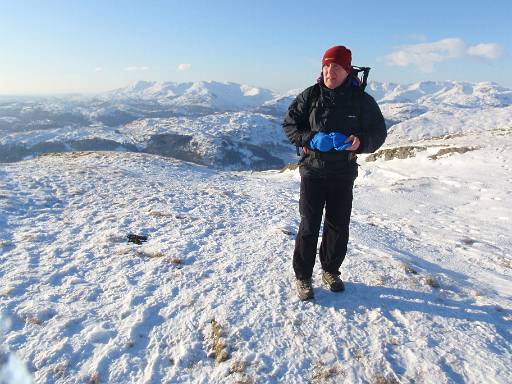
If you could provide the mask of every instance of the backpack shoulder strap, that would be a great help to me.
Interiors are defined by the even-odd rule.
[[[360,133],[363,133],[362,116],[362,107],[364,94],[364,90],[360,87],[358,86],[354,86],[352,92],[351,102],[352,106],[352,113],[356,116],[357,116],[359,124],[359,128],[358,128]]]
[[[311,87],[311,91],[310,91],[306,101],[307,105],[307,119],[306,121],[309,126],[309,119],[313,110],[317,107],[319,98],[320,98],[320,85],[317,83]],[[300,149],[301,151],[300,147],[296,146],[296,152],[298,156],[301,156]]]
[[[313,86],[310,94],[308,100],[308,113],[307,115],[309,120],[309,117],[313,111],[318,105],[318,101],[320,97],[320,86],[318,83]]]
[[[370,67],[363,67],[353,66],[352,68],[351,75],[356,79],[359,84],[360,88],[364,91],[367,85],[368,76],[371,69]],[[360,73],[362,73],[362,74],[360,78]]]
[[[363,95],[364,92],[362,88],[358,86],[353,86],[352,91],[352,102],[354,110],[359,116],[361,113],[361,107]]]

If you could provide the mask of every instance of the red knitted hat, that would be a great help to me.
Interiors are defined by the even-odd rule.
[[[328,49],[324,54],[322,61],[322,67],[332,62],[336,63],[343,67],[347,73],[351,73],[351,60],[352,58],[350,50],[344,46],[335,46]]]

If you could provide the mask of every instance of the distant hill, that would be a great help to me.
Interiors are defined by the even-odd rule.
[[[183,83],[140,81],[126,87],[91,96],[2,98],[0,102],[0,161],[15,161],[42,153],[81,150],[107,150],[147,152],[194,162],[219,169],[269,169],[278,168],[295,159],[293,146],[289,144],[280,126],[289,105],[301,90],[295,90],[282,94],[266,89],[229,82],[204,81]],[[425,81],[406,85],[370,82],[366,90],[379,102],[389,130],[388,145],[469,130],[483,131],[508,126],[512,115],[512,90],[490,82],[473,83],[452,81]]]
[[[260,88],[229,82],[222,82],[208,81],[177,83],[175,82],[158,82],[140,81],[129,86],[104,93],[99,97],[108,100],[124,100],[128,99],[143,100],[151,100],[156,101],[166,106],[178,108],[200,107],[214,111],[236,111],[245,110],[258,107],[277,96],[274,92],[267,89]]]

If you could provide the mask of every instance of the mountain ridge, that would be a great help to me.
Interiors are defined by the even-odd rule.
[[[102,150],[147,152],[194,162],[222,169],[275,169],[295,160],[294,148],[287,140],[280,126],[287,109],[300,90],[279,94],[270,90],[231,82],[190,82],[186,83],[141,81],[129,86],[88,98],[56,98],[10,101],[0,101],[0,161],[15,161],[42,153],[81,150]],[[386,145],[395,145],[424,138],[468,131],[485,131],[509,127],[512,113],[512,90],[490,82],[425,81],[406,85],[370,82],[367,89],[378,100],[389,130]]]
[[[233,100],[233,96],[241,97],[246,103],[233,103],[231,107],[254,107],[276,103],[282,100],[292,100],[302,90],[296,89],[281,93],[269,89],[230,82],[204,81],[194,82],[175,82],[139,81],[127,86],[100,94],[103,97],[119,99],[127,98],[146,99],[152,98],[162,101],[168,100],[171,105],[195,104],[220,108],[230,103],[219,103],[216,99],[223,101]],[[405,102],[434,102],[464,106],[478,107],[478,101],[487,106],[506,106],[512,104],[512,90],[502,86],[495,82],[474,82],[445,80],[443,81],[422,81],[406,84],[370,81],[366,90],[370,94],[380,103]]]

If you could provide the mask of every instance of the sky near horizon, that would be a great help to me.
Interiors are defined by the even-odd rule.
[[[334,45],[345,45],[352,50],[353,64],[372,67],[370,79],[383,82],[409,83],[426,80],[493,81],[512,89],[511,28],[512,2],[498,0],[486,4],[481,1],[362,1],[357,7],[355,2],[323,0],[316,5],[309,1],[226,1],[186,1],[28,0],[22,1],[0,0],[0,46],[2,58],[0,62],[0,94],[77,93],[99,92],[125,86],[139,80],[184,82],[205,80],[228,81],[267,88],[280,92],[305,87],[313,83],[320,72],[321,59],[325,50]]]

